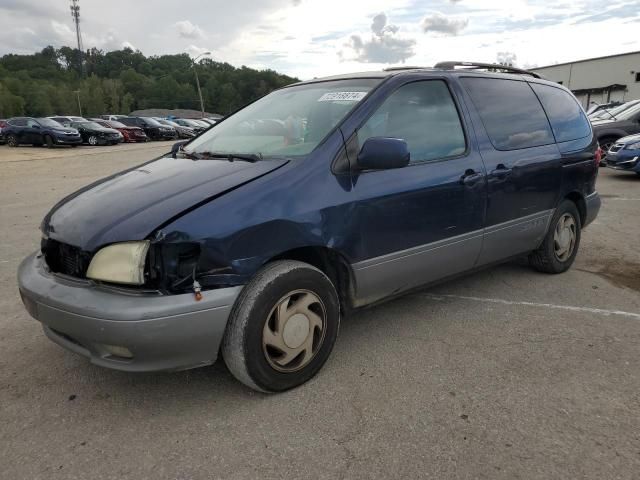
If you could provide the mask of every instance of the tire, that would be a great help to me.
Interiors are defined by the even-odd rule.
[[[54,140],[53,139],[50,135],[45,135],[44,140],[44,145],[48,148],[52,148],[55,144]]]
[[[615,144],[619,137],[614,137],[608,136],[610,137],[604,137],[598,140],[600,147],[603,152],[603,157],[600,163],[600,166],[606,166],[606,155],[611,147]]]
[[[340,312],[338,296],[332,283],[324,273],[312,266],[298,261],[283,260],[274,262],[261,269],[244,288],[235,303],[229,318],[222,344],[222,356],[231,373],[241,382],[253,389],[264,392],[282,392],[303,384],[317,374],[331,353],[339,330]]]
[[[547,233],[540,247],[529,255],[529,262],[532,267],[541,272],[556,274],[565,272],[572,266],[579,248],[581,236],[581,222],[579,212],[574,202],[565,199],[556,210]]]
[[[6,138],[6,142],[9,147],[13,147],[14,148],[19,146],[19,143],[16,136],[14,135],[8,135]]]
[[[89,145],[94,146],[98,145],[98,139],[95,135],[91,135],[88,139],[88,141]]]

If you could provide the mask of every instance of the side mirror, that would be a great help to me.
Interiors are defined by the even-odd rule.
[[[183,142],[178,142],[172,145],[171,151],[171,155],[174,159],[177,158],[177,155],[186,143],[189,143],[186,141],[181,141]]]
[[[366,140],[359,153],[357,159],[357,167],[361,170],[379,170],[399,168],[407,166],[410,160],[410,154],[406,141],[398,138],[380,137],[371,137]]]

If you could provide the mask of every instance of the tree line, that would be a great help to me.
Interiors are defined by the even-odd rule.
[[[81,58],[79,50],[68,47],[55,48],[50,46],[37,53],[29,55],[8,54],[0,57],[0,119],[23,115],[40,116],[78,114],[78,94],[84,116],[93,116],[105,113],[126,114],[134,110],[150,108],[183,108],[199,110],[200,106],[192,62],[188,53],[147,57],[140,52],[128,48],[107,52],[94,48],[84,53]],[[227,63],[216,62],[205,58],[197,66],[206,111],[227,114],[275,89],[297,81],[297,79],[269,70],[256,70],[244,66],[237,68]]]

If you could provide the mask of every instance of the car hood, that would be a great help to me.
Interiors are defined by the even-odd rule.
[[[274,170],[286,164],[288,160],[266,160],[253,163],[240,161],[174,159],[170,157],[164,157],[106,178],[88,186],[60,201],[46,216],[41,227],[44,234],[54,239],[80,248],[86,251],[92,251],[103,245],[116,242],[145,239],[158,228],[191,210]]]
[[[631,135],[623,137],[616,141],[616,143],[625,143],[623,144],[640,142],[640,134],[633,134],[635,135]]]
[[[75,129],[67,128],[56,128],[52,130],[57,133],[63,133],[76,134],[79,132]]]

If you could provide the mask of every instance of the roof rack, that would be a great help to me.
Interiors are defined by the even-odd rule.
[[[533,76],[535,78],[541,78],[541,76],[534,72],[505,65],[474,62],[449,61],[437,63],[433,68],[440,69],[452,70],[458,67],[465,67],[466,70],[477,70],[500,71],[510,73],[514,73]]]

